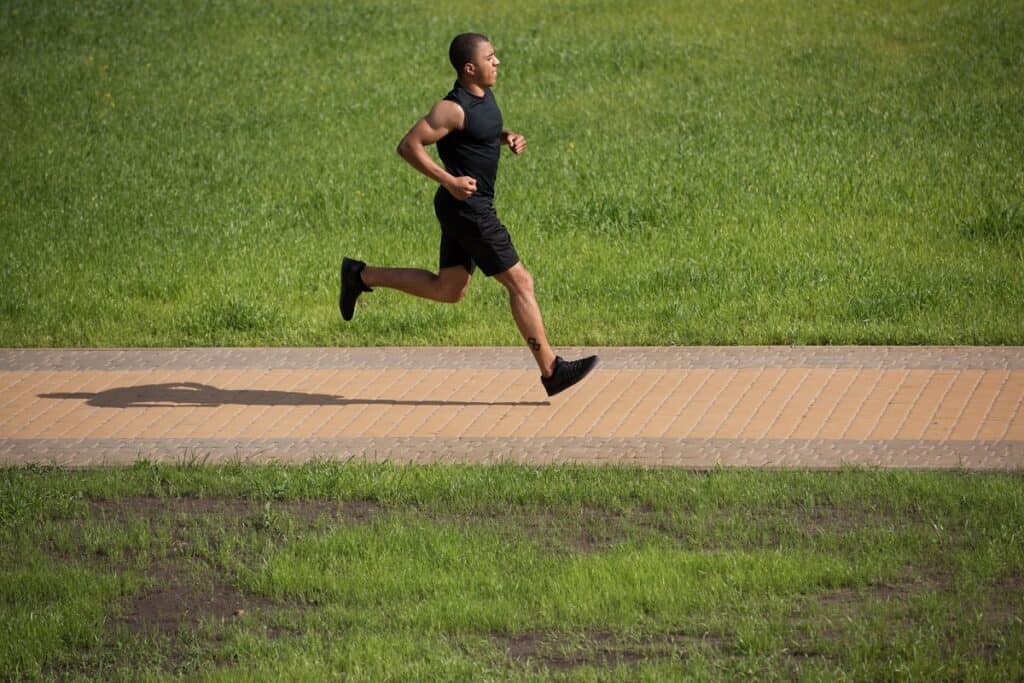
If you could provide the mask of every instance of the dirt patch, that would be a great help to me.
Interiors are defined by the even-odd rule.
[[[596,552],[621,542],[637,531],[654,532],[654,523],[645,519],[646,514],[641,512],[621,513],[589,508],[567,512],[536,509],[485,510],[456,513],[439,512],[410,505],[389,506],[363,501],[332,501],[310,500],[265,501],[219,498],[166,498],[140,496],[114,501],[89,501],[89,509],[93,516],[123,524],[142,519],[171,519],[205,517],[221,517],[233,523],[248,521],[260,528],[268,517],[288,514],[303,528],[312,528],[320,521],[351,524],[366,523],[383,514],[407,515],[435,522],[466,526],[483,523],[506,528],[520,536],[540,541],[552,551]]]
[[[141,518],[148,519],[170,515],[225,515],[238,516],[250,514],[258,510],[260,504],[254,501],[238,499],[212,498],[163,498],[152,496],[136,496],[115,500],[89,500],[88,505],[91,515],[112,521],[126,523]]]
[[[987,592],[986,598],[981,605],[984,622],[989,625],[999,627],[1007,627],[1014,624],[1021,626],[1024,622],[1024,577],[1017,575],[1009,575],[996,580]]]
[[[1012,654],[1007,652],[1004,639],[1008,633],[1024,628],[1024,577],[1017,575],[1009,575],[996,580],[987,590],[984,597],[975,608],[981,610],[981,619],[986,628],[984,635],[974,645],[972,652],[986,661],[994,661]]]
[[[919,523],[913,520],[897,519],[886,512],[853,507],[835,507],[830,505],[796,506],[755,510],[739,513],[733,510],[701,510],[683,518],[654,513],[636,514],[632,519],[635,523],[664,538],[674,541],[679,547],[696,551],[750,551],[779,548],[784,545],[813,546],[822,542],[820,537],[831,534],[843,535],[889,527],[898,523],[904,526]]]
[[[785,654],[795,660],[811,657],[832,658],[809,643],[811,638],[808,628],[813,623],[816,627],[817,637],[824,641],[841,642],[849,625],[861,619],[871,606],[883,602],[899,603],[928,592],[944,592],[952,589],[952,576],[944,570],[931,570],[923,572],[913,568],[908,568],[894,581],[873,583],[858,587],[841,587],[805,595],[795,601],[795,606],[788,616],[788,620],[797,633],[803,633]],[[895,619],[889,626],[897,631],[913,629],[915,624],[904,616]]]
[[[918,524],[920,520],[913,519],[902,513],[899,519],[893,516],[879,511],[845,507],[841,508],[830,505],[817,505],[809,507],[794,509],[791,517],[811,536],[829,533],[846,533],[855,532],[868,528],[883,528],[888,526]]]
[[[953,573],[947,569],[937,568],[920,569],[908,568],[895,581],[870,584],[859,588],[844,587],[806,596],[801,600],[803,608],[790,613],[790,624],[807,638],[797,638],[798,644],[789,652],[790,656],[809,654],[834,659],[836,655],[822,654],[811,643],[841,643],[849,639],[848,630],[880,603],[894,603],[893,608],[879,627],[886,636],[883,640],[897,639],[900,635],[924,628],[943,631],[947,634],[949,651],[958,649],[989,661],[1004,655],[1002,637],[1012,629],[1020,629],[1024,622],[1024,578],[1016,574],[1002,577],[983,587],[962,592]],[[913,599],[929,594],[949,603],[951,612],[967,620],[980,619],[981,628],[967,630],[965,635],[953,620],[923,623],[912,614]],[[811,637],[807,628],[814,624],[817,637]],[[815,614],[820,609],[824,614]]]
[[[844,587],[832,589],[819,593],[805,596],[805,602],[814,602],[821,605],[837,609],[843,616],[849,616],[870,602],[885,601],[901,601],[926,592],[943,592],[951,589],[953,578],[948,571],[934,570],[923,572],[908,567],[896,581],[871,583],[861,588]],[[793,618],[799,618],[794,613]]]
[[[380,513],[382,506],[361,502],[314,501],[263,501],[223,498],[162,498],[150,496],[134,496],[115,501],[88,501],[91,517],[126,526],[140,520],[151,523],[161,520],[169,522],[170,546],[145,571],[147,587],[125,605],[122,614],[110,622],[111,629],[126,628],[132,633],[172,635],[181,630],[193,630],[205,621],[230,621],[259,610],[274,609],[282,606],[269,599],[240,591],[225,580],[215,568],[189,556],[189,522],[199,517],[208,518],[214,527],[235,528],[249,526],[269,530],[272,525],[267,518],[278,515],[290,514],[300,527],[312,528],[320,522],[362,523]],[[280,637],[280,632],[268,633],[271,638]],[[208,539],[212,546],[216,544],[216,539]],[[89,558],[98,562],[106,558]],[[110,568],[125,570],[126,566]]]
[[[212,515],[243,519],[262,514],[267,510],[267,501],[224,498],[163,498],[152,496],[134,496],[115,501],[89,501],[89,510],[95,515],[125,523],[133,519],[166,516],[201,516]],[[269,502],[269,509],[279,513],[287,513],[310,524],[323,517],[332,521],[366,522],[381,512],[383,507],[374,503],[355,501],[288,500]]]
[[[644,527],[637,513],[625,513],[588,508],[565,511],[539,510],[510,510],[470,512],[455,515],[424,513],[431,520],[450,523],[465,527],[476,524],[490,524],[516,538],[525,538],[538,543],[548,552],[559,553],[594,553],[610,548],[638,534],[650,534],[651,530]]]
[[[128,604],[121,616],[110,623],[112,627],[124,626],[133,633],[160,633],[170,635],[181,629],[194,629],[207,620],[227,620],[241,617],[257,609],[273,607],[274,603],[268,599],[243,593],[208,572],[194,571],[181,559],[165,559],[154,563],[147,575],[150,587],[145,589]]]
[[[586,631],[580,634],[572,634],[552,632],[527,632],[516,634],[492,634],[491,639],[500,650],[504,651],[508,658],[529,669],[538,670],[548,669],[561,670],[586,666],[600,668],[610,668],[650,661],[659,661],[675,657],[684,657],[687,649],[696,646],[722,647],[728,642],[722,637],[709,634],[697,635],[679,632],[652,634],[637,638],[630,638],[605,631]]]

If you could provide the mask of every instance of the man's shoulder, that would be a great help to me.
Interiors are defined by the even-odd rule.
[[[456,100],[453,100],[446,97],[436,102],[433,107],[434,111],[441,113],[446,112],[452,112],[463,113],[464,109],[460,103]]]
[[[461,129],[465,118],[465,113],[463,107],[456,101],[446,99],[442,99],[434,104],[429,115],[429,119],[435,126],[442,126],[449,129]]]

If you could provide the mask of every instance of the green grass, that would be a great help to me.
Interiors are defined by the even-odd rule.
[[[1024,4],[1008,1],[948,2],[584,2],[532,0],[496,7],[464,2],[51,2],[0,2],[0,346],[520,344],[501,286],[478,276],[463,304],[445,307],[385,291],[368,296],[353,325],[342,325],[336,310],[336,266],[344,253],[378,264],[435,268],[438,236],[431,205],[432,185],[394,155],[399,138],[451,85],[446,46],[454,33],[471,28],[491,35],[504,65],[496,91],[508,125],[529,137],[527,154],[502,160],[497,205],[536,281],[550,336],[555,344],[850,343],[1024,344],[1024,69],[1019,36],[1024,35]]]
[[[651,470],[628,468],[346,465],[316,461],[300,467],[158,466],[144,462],[118,470],[0,469],[0,668],[14,679],[117,680],[453,680],[1016,680],[1024,676],[1024,544],[1024,481],[1017,475],[849,470],[837,472]]]

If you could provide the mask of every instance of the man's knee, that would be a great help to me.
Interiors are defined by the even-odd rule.
[[[445,303],[458,303],[464,298],[467,287],[465,285],[457,287],[450,285],[443,289],[442,290],[442,294],[441,301]]]
[[[449,273],[443,273],[439,276],[440,292],[440,301],[447,303],[457,303],[463,299],[469,283],[469,277],[468,273],[464,276],[460,273],[453,274]]]
[[[508,289],[510,293],[525,294],[532,294],[534,287],[534,281],[532,276],[526,268],[520,263],[502,274],[501,279],[502,284]]]

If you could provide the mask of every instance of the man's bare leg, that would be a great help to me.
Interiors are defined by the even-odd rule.
[[[529,347],[544,377],[550,376],[554,370],[555,355],[548,342],[540,310],[536,300],[532,276],[520,262],[494,277],[508,290],[512,314],[519,330]]]
[[[389,268],[366,266],[361,273],[363,282],[369,287],[386,287],[431,300],[448,303],[456,303],[462,299],[471,277],[470,273],[462,266],[445,267],[436,275],[432,272],[420,269],[402,268]]]

